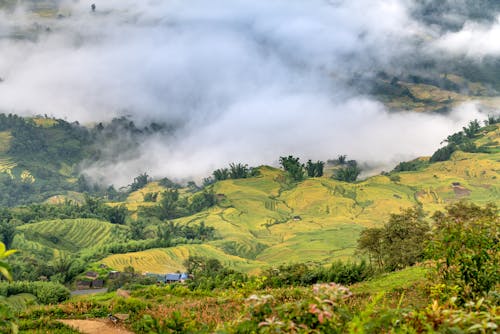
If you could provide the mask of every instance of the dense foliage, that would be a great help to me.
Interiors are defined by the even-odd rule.
[[[371,228],[363,230],[358,241],[358,248],[369,256],[370,262],[376,264],[379,269],[394,270],[410,266],[423,259],[424,257],[425,242],[430,238],[430,228],[428,224],[424,219],[424,214],[420,207],[415,207],[404,210],[399,214],[391,214],[388,222],[382,228]]]
[[[435,274],[437,280],[443,284],[443,288],[451,295],[455,294],[459,296],[461,301],[466,301],[470,299],[484,297],[500,283],[500,221],[498,215],[498,210],[493,204],[482,208],[473,204],[461,202],[447,207],[446,212],[437,212],[432,216],[435,222],[433,236],[428,248],[428,255],[435,260],[436,269]]]
[[[454,152],[458,150],[465,152],[475,153],[478,152],[488,152],[487,148],[483,147],[478,147],[474,144],[473,139],[476,138],[479,133],[482,129],[478,120],[470,121],[467,127],[463,127],[463,131],[460,131],[449,136],[444,141],[448,144],[434,152],[429,161],[432,162],[436,162],[449,160]],[[494,117],[491,117],[486,121],[486,125],[497,121]]]
[[[346,182],[355,182],[360,174],[361,173],[361,169],[358,165],[358,163],[354,160],[349,160],[344,167],[341,167],[335,170],[333,175],[332,176],[333,179]]]
[[[70,296],[70,292],[64,285],[53,282],[43,282],[39,281],[35,282],[17,281],[12,283],[0,282],[0,296],[4,296],[8,297],[12,295],[23,293],[28,293],[34,295],[41,304],[53,304],[61,302],[68,299]]]

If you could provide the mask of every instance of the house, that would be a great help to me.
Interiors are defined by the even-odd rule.
[[[90,271],[86,273],[86,277],[95,279],[96,278],[98,277],[98,273],[94,271]]]
[[[104,287],[104,280],[100,279],[96,279],[91,282],[91,287],[96,289],[100,289]]]
[[[119,277],[120,273],[121,272],[115,271],[110,271],[108,275],[109,280],[110,279],[114,279]]]
[[[91,281],[81,280],[76,282],[77,288],[79,290],[90,289],[91,285]]]
[[[183,282],[188,279],[188,274],[186,273],[171,273],[165,275],[165,279],[164,282],[167,283],[174,283]]]

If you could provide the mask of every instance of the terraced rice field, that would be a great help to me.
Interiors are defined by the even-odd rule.
[[[121,270],[128,266],[132,266],[137,272],[162,273],[181,271],[185,269],[182,263],[191,255],[196,255],[219,259],[225,265],[238,270],[248,271],[252,269],[264,266],[266,264],[229,255],[210,245],[204,244],[202,245],[188,245],[162,249],[155,249],[139,252],[135,252],[123,254],[111,255],[101,261],[103,263],[114,269]]]
[[[399,209],[419,205],[428,213],[443,209],[448,203],[466,198],[480,204],[492,202],[500,205],[500,170],[498,166],[500,155],[498,148],[500,130],[498,126],[477,141],[478,146],[488,143],[493,153],[473,153],[456,152],[449,161],[434,163],[418,171],[394,173],[390,176],[378,175],[356,183],[347,183],[334,180],[328,177],[312,178],[294,185],[288,185],[283,171],[270,167],[260,167],[261,175],[255,178],[217,182],[214,186],[214,191],[220,199],[219,205],[191,216],[174,220],[180,224],[196,224],[202,222],[216,229],[218,239],[202,245],[191,245],[110,256],[102,262],[118,270],[130,265],[140,271],[159,272],[182,270],[182,263],[190,254],[217,258],[232,267],[249,272],[256,272],[267,266],[291,262],[320,261],[328,262],[339,259],[348,259],[354,257],[357,238],[364,227],[380,226],[386,222],[391,213],[397,213]],[[163,190],[155,183],[151,183],[145,188],[130,195],[126,203],[128,207],[144,205],[143,194]]]
[[[18,230],[24,234],[24,238],[32,242],[40,243],[42,245],[72,252],[76,252],[84,249],[102,246],[109,242],[121,240],[127,228],[123,226],[119,226],[98,220],[94,219],[68,219],[64,220],[53,220],[20,226]]]

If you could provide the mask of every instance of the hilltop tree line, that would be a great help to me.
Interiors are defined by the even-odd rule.
[[[444,141],[448,144],[434,152],[429,161],[432,162],[444,161],[449,160],[451,156],[455,151],[459,150],[464,152],[475,153],[481,152],[486,153],[490,152],[486,146],[477,147],[473,140],[481,133],[482,127],[477,119],[470,122],[463,130],[448,136]],[[485,122],[485,126],[493,125],[500,122],[500,117],[490,116]]]
[[[279,160],[282,167],[293,181],[302,181],[306,177],[319,177],[323,176],[325,163],[322,161],[313,162],[312,160],[308,160],[306,164],[301,164],[299,158],[290,155],[286,157],[282,156]],[[329,160],[328,162],[332,165],[338,166],[334,171],[332,178],[340,181],[349,182],[355,182],[361,172],[361,170],[355,160],[346,160],[347,155],[340,155],[337,160]]]

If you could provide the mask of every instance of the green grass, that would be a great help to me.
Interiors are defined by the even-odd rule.
[[[428,269],[418,266],[409,267],[402,270],[381,275],[371,280],[352,285],[350,288],[354,293],[368,293],[372,294],[393,292],[392,291],[409,288],[417,283],[425,281]]]

